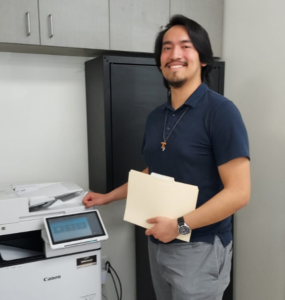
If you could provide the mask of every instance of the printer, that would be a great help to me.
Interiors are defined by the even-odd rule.
[[[0,280],[1,284],[0,293],[0,300],[101,300],[101,241],[108,238],[108,234],[98,211],[93,208],[85,209],[82,200],[86,194],[81,187],[73,183],[63,182],[53,182],[40,184],[18,185],[0,184]]]

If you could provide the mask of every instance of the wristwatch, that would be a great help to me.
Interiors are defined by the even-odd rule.
[[[178,230],[181,235],[186,235],[190,233],[191,231],[190,227],[185,223],[183,216],[177,219],[178,225]]]

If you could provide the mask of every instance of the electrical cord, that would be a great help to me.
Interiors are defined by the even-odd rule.
[[[120,300],[117,288],[113,275],[111,272],[109,272],[112,278],[115,288],[118,300]]]
[[[122,300],[122,287],[120,279],[117,273],[114,268],[110,265],[110,269],[114,272],[118,280],[120,288],[120,299],[118,300]]]
[[[102,296],[107,300],[108,300],[106,296],[102,293]]]
[[[118,300],[122,300],[122,285],[119,277],[117,273],[113,267],[111,265],[109,261],[107,261],[106,264],[106,268],[107,272],[111,274],[111,278],[112,277],[116,292]],[[120,297],[119,295],[116,283],[115,282],[112,272],[114,272],[119,283],[120,289]]]

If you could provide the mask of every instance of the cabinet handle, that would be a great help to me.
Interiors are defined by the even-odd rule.
[[[50,25],[50,38],[52,38],[54,34],[53,25],[53,17],[51,13],[48,17],[49,17]]]
[[[28,11],[26,14],[27,28],[27,36],[30,36],[31,34],[30,18],[30,14]]]

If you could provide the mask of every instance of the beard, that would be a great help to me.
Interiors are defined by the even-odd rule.
[[[185,83],[186,81],[186,79],[185,79],[169,80],[165,78],[169,85],[171,87],[175,89],[181,88]]]
[[[167,82],[169,86],[175,89],[179,89],[180,88],[186,83],[187,79],[180,76],[175,72],[174,74],[165,74],[164,78]],[[185,65],[186,66],[187,66],[186,62]],[[166,65],[167,67],[167,64]]]

